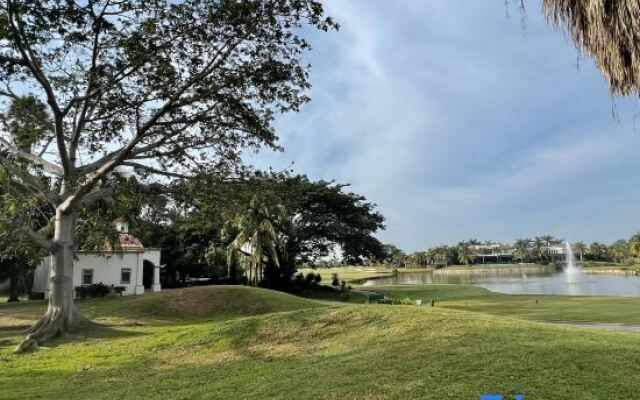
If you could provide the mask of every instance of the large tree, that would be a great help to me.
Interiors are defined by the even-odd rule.
[[[310,45],[301,37],[300,28],[308,24],[325,31],[336,26],[332,20],[324,17],[321,3],[313,0],[142,0],[34,1],[2,0],[0,4],[0,93],[5,116],[14,103],[30,97],[47,106],[43,114],[33,113],[43,127],[43,133],[29,151],[21,149],[7,122],[0,131],[0,161],[9,167],[24,163],[29,165],[16,180],[25,185],[41,184],[36,193],[55,209],[52,238],[17,212],[3,215],[5,224],[11,225],[53,255],[50,298],[47,312],[31,329],[17,350],[24,350],[80,325],[83,321],[73,302],[72,268],[76,241],[76,220],[82,208],[113,195],[118,189],[107,176],[121,166],[144,175],[158,186],[167,184],[172,179],[189,177],[193,171],[228,173],[238,162],[241,147],[275,146],[276,135],[272,127],[273,115],[280,112],[295,111],[307,101],[308,73],[300,58]],[[35,179],[40,175],[47,176],[49,185]]]
[[[175,198],[178,205],[189,210],[189,217],[183,222],[197,230],[204,236],[227,221],[240,221],[235,230],[230,228],[231,237],[208,236],[210,243],[217,248],[225,248],[247,227],[247,237],[253,237],[261,221],[269,220],[272,226],[264,236],[272,242],[277,242],[278,263],[270,261],[265,265],[263,284],[273,288],[286,290],[299,264],[313,264],[316,260],[332,255],[341,256],[346,263],[362,263],[367,260],[384,259],[382,244],[373,235],[379,230],[384,228],[384,217],[375,210],[376,206],[360,195],[346,191],[346,185],[323,181],[313,181],[305,176],[294,176],[289,173],[257,173],[250,177],[234,181],[221,182],[204,175],[200,181],[193,181]],[[276,205],[280,209],[277,218],[264,218],[264,214],[275,214],[273,210],[256,217],[254,222],[248,216],[253,208],[251,204],[256,194],[259,194],[260,204],[272,210]],[[265,249],[271,252],[271,243],[265,243]],[[278,236],[277,241],[273,236],[274,231]],[[232,246],[232,250],[237,250],[238,246]]]

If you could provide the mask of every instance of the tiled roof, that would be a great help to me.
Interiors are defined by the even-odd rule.
[[[120,245],[124,250],[135,249],[143,249],[144,247],[142,243],[139,239],[134,236],[130,234],[120,234],[119,237],[119,241]]]

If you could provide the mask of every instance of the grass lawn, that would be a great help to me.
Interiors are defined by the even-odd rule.
[[[347,266],[349,267],[326,268],[312,269],[308,268],[298,270],[305,275],[311,272],[321,275],[323,284],[330,285],[331,283],[333,274],[337,273],[340,280],[343,280],[350,283],[362,280],[376,277],[391,276],[394,274],[392,268],[382,268],[370,266],[354,267],[356,266]]]
[[[311,299],[318,300],[336,302],[342,302],[358,304],[363,304],[368,301],[368,297],[356,291],[337,292],[332,292],[320,290],[313,290],[303,296],[303,297]]]
[[[413,300],[420,299],[427,301],[432,298],[436,299],[436,306],[478,312],[516,317],[523,319],[545,321],[578,321],[601,322],[625,324],[640,324],[640,298],[606,297],[592,297],[537,295],[511,295],[494,293],[478,287],[463,285],[405,285],[403,286],[385,286],[367,287],[367,289],[377,291],[399,299],[408,298]]]
[[[584,270],[589,271],[589,270],[603,272],[614,272],[618,271],[625,272],[640,273],[640,264],[636,263],[632,264],[621,264],[617,263],[597,262],[585,262],[580,265]]]
[[[325,307],[311,301],[260,289],[217,287],[203,287],[124,298],[80,302],[82,311],[111,327],[98,329],[88,338],[79,337],[22,355],[10,354],[19,337],[18,327],[31,322],[44,307],[44,302],[34,302],[0,307],[0,399],[12,399],[245,399],[476,399],[483,393],[523,394],[526,399],[576,400],[637,398],[639,392],[640,338],[637,334],[591,331],[441,307],[364,305]],[[453,302],[471,295],[483,300],[493,295],[465,286],[440,293]]]

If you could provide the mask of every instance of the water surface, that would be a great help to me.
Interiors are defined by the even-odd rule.
[[[364,282],[364,286],[419,284],[467,284],[479,286],[494,292],[512,294],[549,294],[587,296],[611,296],[640,297],[640,277],[614,274],[610,275],[598,274],[587,274],[578,269],[573,273],[569,273],[552,269],[535,271],[497,270],[464,271],[444,270],[400,273],[396,276],[377,279],[371,279]]]

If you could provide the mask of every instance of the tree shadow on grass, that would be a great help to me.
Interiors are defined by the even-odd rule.
[[[42,347],[47,348],[57,348],[66,344],[86,343],[98,340],[106,340],[145,336],[151,334],[146,332],[118,329],[110,326],[93,324],[89,327],[78,331],[63,334],[45,343]],[[25,337],[28,326],[23,329],[18,328],[14,326],[6,329],[0,329],[0,352],[4,353],[13,348]]]

